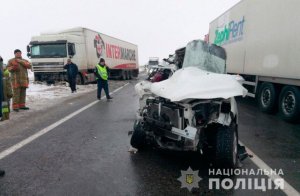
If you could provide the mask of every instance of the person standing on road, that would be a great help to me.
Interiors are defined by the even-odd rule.
[[[3,93],[2,110],[2,121],[7,120],[9,120],[10,106],[10,100],[13,96],[12,88],[11,84],[11,80],[8,69],[4,66],[3,67]]]
[[[76,92],[76,78],[78,73],[78,69],[77,65],[72,62],[70,58],[69,60],[68,58],[67,63],[63,68],[67,70],[67,74],[68,80],[70,87],[72,93]]]
[[[30,62],[22,58],[22,52],[18,49],[17,48],[14,52],[15,58],[9,60],[8,63],[7,69],[11,72],[13,92],[13,109],[15,112],[19,112],[19,109],[24,110],[29,110],[25,103],[26,101],[26,89],[27,89],[29,85],[29,81],[27,69],[31,69],[31,65]]]
[[[0,57],[0,108],[2,108],[3,91],[3,77],[2,73],[3,67],[2,68],[3,64],[3,60],[1,56]],[[0,169],[0,177],[3,177],[5,175],[5,171]],[[2,118],[2,109],[0,112],[0,118]]]
[[[111,100],[113,98],[109,95],[108,80],[108,73],[109,69],[107,65],[106,66],[105,61],[102,57],[99,62],[99,64],[97,64],[94,71],[97,81],[97,88],[98,86],[97,93],[97,97],[100,101],[101,97],[101,93],[103,87],[104,90],[106,95],[107,100]]]

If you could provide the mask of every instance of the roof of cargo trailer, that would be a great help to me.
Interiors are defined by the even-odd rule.
[[[228,9],[217,17],[210,22],[211,24],[213,22],[222,16],[230,10],[232,9],[241,3],[247,0],[240,0],[240,1]]]
[[[100,32],[87,28],[83,27],[76,27],[72,28],[64,30],[57,32],[59,34],[74,33],[75,35],[79,35],[77,34],[75,33],[83,33],[84,30],[87,30],[92,31],[96,33],[100,33]],[[120,41],[124,42],[137,46],[137,44],[134,44],[130,42],[122,40],[123,39],[116,38],[103,33],[100,34],[102,34],[106,36],[110,37],[114,39],[120,40]]]
[[[39,41],[40,42],[50,42],[54,40],[62,40],[60,41],[64,40],[65,41],[70,39],[73,40],[84,40],[81,38],[78,39],[78,36],[74,35],[58,34],[57,33],[55,34],[51,33],[53,34],[48,33],[50,34],[43,34],[35,36],[32,36],[31,38],[31,42]]]

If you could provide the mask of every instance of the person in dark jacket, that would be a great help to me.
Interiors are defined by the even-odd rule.
[[[3,60],[1,56],[0,57],[0,109],[1,107],[0,114],[0,120],[2,117],[2,108],[3,92],[3,66],[2,68],[3,64]],[[5,175],[5,171],[0,169],[0,177],[3,177]]]
[[[68,58],[67,63],[63,68],[67,70],[67,74],[68,80],[71,90],[72,93],[76,92],[76,78],[78,73],[78,69],[77,65],[72,62],[70,58],[69,60]]]
[[[97,93],[97,97],[100,101],[101,97],[101,93],[103,87],[104,90],[106,95],[107,100],[111,100],[113,98],[109,95],[108,80],[108,75],[109,69],[107,65],[106,66],[105,61],[102,57],[99,62],[96,66],[94,72],[95,75],[97,80],[97,86],[98,88]]]

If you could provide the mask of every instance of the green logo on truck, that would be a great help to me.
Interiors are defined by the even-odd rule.
[[[243,37],[243,32],[245,20],[243,16],[242,20],[238,21],[235,21],[233,20],[227,24],[223,27],[218,27],[215,31],[215,37],[214,44],[218,45],[222,45],[232,43],[241,40]]]

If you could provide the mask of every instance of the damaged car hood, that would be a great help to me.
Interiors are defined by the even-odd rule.
[[[219,74],[201,70],[201,69],[194,67],[188,67],[175,72],[171,78],[161,82],[149,84],[137,84],[136,88],[144,91],[149,91],[154,94],[161,97],[168,99],[174,102],[182,101],[189,99],[206,99],[223,98],[225,99],[236,96],[246,96],[247,90],[237,81],[241,80],[240,77],[230,75],[226,74]],[[138,93],[140,96],[141,94],[139,91]],[[141,89],[141,85],[143,86]],[[140,85],[140,87],[137,86]]]

